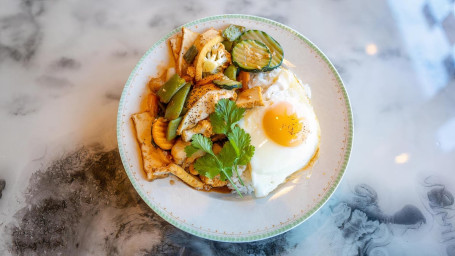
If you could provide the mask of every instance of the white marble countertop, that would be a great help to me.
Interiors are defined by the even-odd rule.
[[[0,201],[0,255],[11,255],[286,255],[455,255],[455,210],[454,206],[455,180],[455,27],[454,4],[450,0],[388,1],[335,0],[313,1],[215,1],[207,2],[200,0],[136,1],[22,1],[2,0],[0,4],[0,135],[0,192],[5,184]],[[130,72],[143,53],[155,42],[175,27],[198,18],[225,13],[245,13],[270,18],[294,28],[318,45],[334,63],[345,82],[351,101],[355,120],[354,145],[348,169],[341,185],[326,205],[306,222],[289,232],[263,241],[240,244],[214,242],[195,237],[177,229],[160,218],[142,202],[124,173],[116,145],[116,114],[121,91]]]

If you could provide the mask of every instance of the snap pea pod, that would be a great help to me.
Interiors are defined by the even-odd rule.
[[[177,129],[183,117],[181,116],[173,120],[169,121],[167,129],[166,138],[169,141],[173,140],[177,135]]]
[[[191,86],[191,84],[190,83],[186,83],[172,98],[168,104],[166,108],[165,115],[164,117],[169,120],[173,120],[179,117],[181,113],[188,94],[190,90]]]
[[[165,84],[161,86],[161,87],[156,94],[157,94],[160,99],[160,101],[164,103],[168,103],[174,95],[175,94],[185,85],[186,81],[177,74],[174,74]]]

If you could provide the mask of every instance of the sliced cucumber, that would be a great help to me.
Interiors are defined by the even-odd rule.
[[[225,69],[224,74],[226,76],[230,79],[232,80],[236,80],[237,78],[238,72],[238,68],[234,65],[230,64],[232,65],[230,65]]]
[[[272,59],[268,67],[264,68],[263,72],[264,71],[269,71],[281,66],[282,62],[284,58],[284,54],[283,50],[281,46],[278,42],[265,32],[258,30],[249,30],[245,32],[240,36],[239,40],[256,40],[261,42],[265,44],[269,49],[272,54]]]
[[[237,80],[232,80],[227,77],[225,77],[222,79],[213,80],[213,83],[219,87],[223,89],[231,90],[234,89],[238,88],[242,88],[242,82],[236,81]]]
[[[225,39],[222,43],[227,51],[230,52],[231,52],[233,44],[234,44],[234,42],[226,40]]]
[[[184,55],[183,57],[185,61],[189,64],[191,64],[194,60],[198,53],[198,50],[193,44],[187,51]]]
[[[222,35],[225,39],[231,41],[231,42],[236,40],[245,30],[245,27],[231,24],[230,26],[223,30]]]
[[[272,59],[272,55],[268,47],[263,43],[259,41],[255,40],[242,40],[237,43],[233,48],[231,53],[233,63],[242,70],[252,72],[259,72],[264,70],[264,68],[268,67]]]

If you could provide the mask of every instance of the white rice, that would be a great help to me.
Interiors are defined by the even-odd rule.
[[[251,182],[251,176],[249,168],[247,171],[247,166],[238,166],[238,171],[242,180],[245,185],[245,186],[242,185],[234,169],[233,171],[233,175],[231,178],[233,182],[237,187],[240,192],[241,193],[246,195],[254,192],[254,189]],[[231,183],[227,183],[229,184],[227,186],[231,189],[231,193],[237,194],[237,192],[234,187]]]

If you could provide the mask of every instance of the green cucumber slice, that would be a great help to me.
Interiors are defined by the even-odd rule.
[[[278,42],[265,32],[258,30],[249,30],[245,32],[240,36],[239,40],[256,40],[261,42],[265,44],[269,49],[272,54],[272,59],[268,67],[264,68],[263,72],[264,71],[269,71],[281,66],[282,62],[284,58],[284,54],[283,50],[281,46]]]
[[[263,71],[264,68],[268,67],[272,59],[272,55],[268,47],[263,43],[259,41],[255,40],[241,40],[233,47],[231,55],[232,55],[232,61],[236,66],[245,71],[252,72],[258,72]]]
[[[231,52],[234,42],[226,40],[222,41],[222,43],[227,51],[230,52]]]
[[[185,61],[189,64],[191,64],[194,60],[198,53],[198,50],[193,44],[187,51],[184,55],[183,57]]]
[[[231,42],[236,40],[245,30],[245,27],[231,24],[230,26],[223,30],[222,35],[226,40],[231,41]]]
[[[213,83],[219,87],[223,89],[231,90],[234,89],[238,88],[242,88],[242,83],[238,81],[229,79],[228,77],[225,77],[222,79],[213,80]]]
[[[232,80],[236,80],[237,78],[238,73],[238,69],[234,64],[233,66],[232,64],[228,66],[224,72],[224,75],[228,77],[228,78]]]

